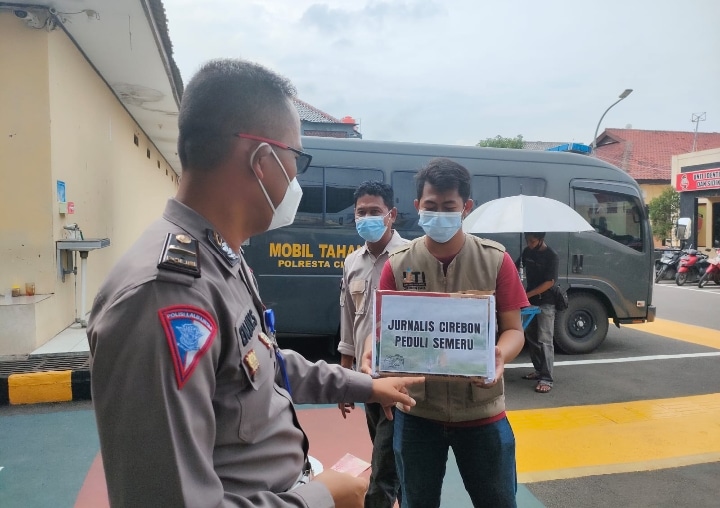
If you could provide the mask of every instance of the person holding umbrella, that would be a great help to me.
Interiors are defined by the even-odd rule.
[[[558,267],[559,259],[557,253],[545,243],[545,232],[531,232],[525,234],[526,246],[516,264],[524,266],[527,283],[527,296],[530,303],[539,307],[540,313],[530,323],[525,331],[525,339],[530,351],[530,356],[535,370],[523,376],[523,379],[537,380],[535,391],[539,393],[549,393],[553,386],[553,375],[554,349],[553,338],[555,314],[555,294],[552,290],[558,278]]]

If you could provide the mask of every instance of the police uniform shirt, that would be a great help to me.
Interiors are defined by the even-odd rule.
[[[373,322],[372,302],[374,293],[378,287],[381,273],[390,253],[409,242],[403,238],[394,230],[392,235],[383,252],[376,258],[369,250],[366,244],[346,257],[344,265],[340,299],[341,315],[341,338],[337,349],[342,355],[354,356],[358,367],[361,362],[366,337],[372,332]]]
[[[309,445],[299,424],[292,403],[335,403],[367,400],[372,390],[370,377],[322,362],[314,365],[292,351],[283,351],[292,396],[284,389],[273,344],[263,332],[262,309],[253,276],[241,257],[233,253],[201,215],[171,198],[161,219],[151,225],[115,266],[99,290],[92,309],[88,329],[92,366],[92,391],[111,506],[238,506],[277,507],[294,506],[333,507],[333,501],[327,489],[317,481],[290,491],[301,473]]]

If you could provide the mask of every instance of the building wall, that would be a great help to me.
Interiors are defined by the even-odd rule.
[[[363,138],[356,128],[355,124],[318,122],[312,122],[305,120],[301,120],[301,134],[305,136],[325,137],[344,138]]]
[[[657,197],[668,187],[669,183],[659,184],[651,184],[641,183],[639,185],[642,191],[645,204],[649,204],[651,200]]]
[[[52,228],[50,177],[50,135],[48,65],[48,32],[28,28],[10,12],[0,10],[0,124],[0,260],[0,292],[4,293],[13,285],[23,285],[27,281],[34,281],[38,292],[51,292],[54,288]]]
[[[0,253],[5,261],[0,268],[0,289],[31,281],[36,283],[37,302],[21,299],[25,305],[34,305],[34,313],[0,309],[0,318],[34,314],[34,340],[18,340],[17,334],[0,330],[0,355],[28,353],[74,322],[80,306],[80,278],[71,274],[62,282],[58,275],[55,242],[64,238],[63,226],[77,222],[86,238],[110,238],[111,247],[89,252],[86,297],[88,310],[100,284],[110,268],[147,225],[160,215],[167,199],[174,194],[178,183],[176,175],[142,132],[103,80],[92,68],[63,31],[32,30],[11,14],[0,13],[0,128],[10,136],[0,136],[0,247]],[[75,214],[59,214],[56,192],[57,179],[66,182],[66,199],[75,203]],[[9,329],[28,333],[27,328],[17,321]]]
[[[720,218],[713,211],[713,204],[720,204],[720,189],[710,189],[705,191],[681,192],[681,216],[691,217],[693,221],[693,227],[694,233],[692,243],[700,248],[710,248],[713,244],[713,239],[720,240]],[[720,148],[672,156],[671,183],[674,187],[677,180],[677,176],[685,167],[689,171],[695,170],[690,168],[705,169],[709,167],[720,167]],[[699,213],[703,214],[702,227],[697,231]]]

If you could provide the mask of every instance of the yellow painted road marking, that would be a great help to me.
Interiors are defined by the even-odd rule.
[[[674,339],[718,349],[720,349],[720,331],[702,327],[656,318],[654,322],[631,325],[622,325],[639,331]]]
[[[47,402],[59,402],[72,400],[71,371],[54,371],[19,374],[13,374],[8,377],[8,392],[10,404],[27,404]]]
[[[686,397],[610,404],[513,411],[507,412],[516,436],[518,481],[524,483],[593,475],[648,470],[709,462],[720,461],[720,393]]]
[[[720,393],[688,397],[609,404],[507,412],[517,438],[518,481],[522,483],[579,477],[592,475],[643,471],[720,461]],[[654,322],[635,325],[624,325],[639,331],[720,350],[720,331],[657,318]]]

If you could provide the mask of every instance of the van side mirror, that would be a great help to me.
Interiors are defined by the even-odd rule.
[[[688,218],[678,218],[676,225],[676,234],[677,238],[681,240],[685,240],[689,239],[692,235],[692,229],[691,227],[692,219]]]

